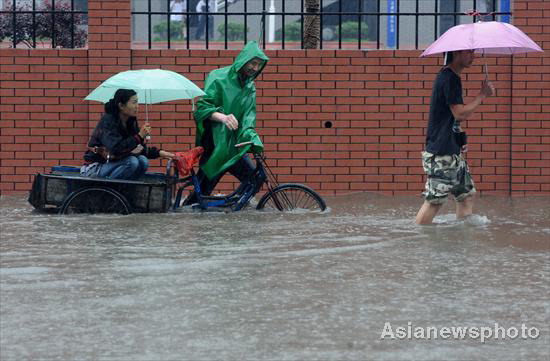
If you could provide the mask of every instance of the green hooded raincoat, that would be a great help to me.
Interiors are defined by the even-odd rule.
[[[202,146],[205,132],[205,123],[214,112],[219,112],[227,115],[233,114],[239,122],[238,130],[231,130],[222,123],[211,121],[211,126],[214,145],[214,149],[208,160],[201,168],[208,178],[212,178],[224,171],[240,159],[252,146],[254,151],[259,151],[263,150],[263,145],[255,129],[256,125],[256,89],[253,81],[262,71],[269,59],[263,52],[255,41],[250,41],[243,49],[236,58],[234,63],[230,66],[214,70],[209,74],[205,82],[205,96],[197,102],[197,107],[194,116],[197,128],[196,133],[196,146]],[[265,61],[262,67],[254,76],[247,78],[243,83],[238,72],[243,66],[254,58],[259,58]],[[236,148],[235,144],[252,141],[252,145]]]

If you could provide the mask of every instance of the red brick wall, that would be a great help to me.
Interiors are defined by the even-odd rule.
[[[439,57],[418,59],[419,51],[280,50],[267,52],[272,59],[258,82],[258,130],[265,143],[270,163],[281,181],[306,183],[325,194],[370,191],[388,193],[419,193],[423,187],[424,176],[420,165],[432,82],[441,64]],[[90,91],[112,74],[132,68],[159,67],[180,72],[201,86],[209,70],[230,64],[238,51],[198,50],[132,50],[130,40],[130,1],[89,0],[89,48],[76,50],[0,49],[0,125],[0,191],[4,194],[29,191],[34,174],[57,164],[79,164],[89,134],[101,115],[102,105],[82,100]],[[466,154],[478,189],[486,193],[522,195],[550,193],[550,55],[546,54],[490,57],[486,60],[498,95],[485,101],[476,114],[465,126],[470,136],[470,151]],[[189,100],[149,106],[149,117],[154,127],[153,143],[172,151],[188,149],[194,143],[194,124]],[[545,49],[550,49],[550,2],[539,0],[515,0],[512,21]],[[477,94],[482,77],[481,60],[462,75],[467,101]],[[230,189],[234,185],[226,178],[219,190]],[[161,170],[159,161],[154,161],[155,170]],[[333,124],[331,128],[324,127],[327,120]],[[143,104],[140,110],[143,119],[145,109]]]

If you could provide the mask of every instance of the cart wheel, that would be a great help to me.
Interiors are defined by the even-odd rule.
[[[126,215],[131,213],[131,208],[128,202],[123,195],[113,189],[93,187],[78,190],[70,194],[65,200],[59,211],[60,214],[73,214],[88,213],[92,214],[101,213],[117,213]]]
[[[326,204],[319,194],[310,188],[300,184],[282,184],[265,194],[260,200],[256,208],[257,210],[266,209],[284,211],[290,211],[298,209],[317,211],[322,211],[326,209]]]

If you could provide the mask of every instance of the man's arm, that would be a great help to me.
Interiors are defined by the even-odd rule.
[[[214,112],[210,117],[211,120],[225,124],[227,128],[231,129],[229,130],[234,130],[238,129],[239,124],[237,119],[236,118],[233,114],[226,115],[222,113],[218,112]]]
[[[219,82],[214,74],[215,70],[210,73],[205,82],[204,92],[206,93],[196,104],[196,109],[193,114],[197,128],[197,139],[201,139],[205,131],[206,123],[212,121],[212,115],[215,113],[224,113],[223,104],[223,89]],[[200,143],[196,144],[200,146]]]
[[[452,112],[455,119],[462,121],[468,119],[482,102],[485,98],[494,94],[495,90],[493,84],[489,82],[485,81],[482,84],[482,88],[479,94],[475,97],[473,101],[467,104],[456,104],[450,105],[451,112]]]

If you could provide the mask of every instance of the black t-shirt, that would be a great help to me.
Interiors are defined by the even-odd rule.
[[[453,125],[459,126],[459,121],[456,121],[450,109],[450,105],[463,104],[461,79],[456,73],[449,68],[444,68],[437,76],[434,82],[432,91],[428,127],[426,141],[426,151],[438,155],[460,154],[460,147],[457,143],[456,137],[453,131]]]

